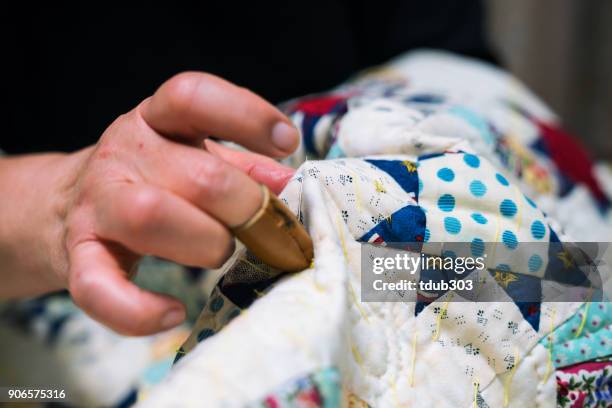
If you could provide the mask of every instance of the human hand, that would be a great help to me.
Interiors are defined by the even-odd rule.
[[[228,229],[247,221],[260,207],[262,198],[258,182],[268,185],[272,191],[279,192],[293,174],[292,170],[263,155],[235,151],[206,139],[208,135],[235,142],[251,150],[273,157],[286,156],[298,146],[299,134],[283,114],[255,94],[211,75],[200,73],[182,73],[165,82],[155,94],[130,112],[119,117],[108,127],[96,145],[66,157],[49,161],[52,216],[42,217],[51,223],[40,247],[47,261],[32,263],[46,266],[48,271],[41,281],[52,286],[68,288],[76,304],[94,318],[121,333],[132,335],[150,334],[173,327],[184,320],[185,308],[178,300],[141,289],[128,280],[128,274],[142,254],[150,254],[185,264],[212,268],[221,266],[233,251],[234,240]]]

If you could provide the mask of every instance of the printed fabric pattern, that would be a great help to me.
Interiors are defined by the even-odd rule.
[[[597,240],[610,234],[609,200],[597,182],[587,155],[577,150],[572,164],[567,163],[567,146],[577,147],[560,127],[556,116],[521,84],[502,70],[445,53],[423,51],[412,53],[322,95],[312,95],[286,103],[284,107],[304,136],[300,149],[288,162],[300,167],[280,196],[311,233],[315,247],[314,267],[294,275],[279,275],[241,248],[232,256],[189,338],[178,353],[174,371],[142,402],[142,406],[163,406],[179,399],[187,404],[205,400],[220,406],[241,406],[263,402],[267,395],[276,395],[330,366],[337,370],[343,403],[377,407],[398,406],[535,406],[543,401],[553,407],[557,400],[554,357],[555,329],[576,314],[584,302],[518,302],[519,294],[529,291],[539,297],[543,280],[573,286],[585,278],[577,273],[550,274],[556,268],[572,269],[566,253],[549,252],[552,243],[575,240]],[[499,291],[502,302],[450,302],[455,293],[409,294],[405,302],[361,302],[360,250],[361,244],[399,241],[422,242],[422,252],[436,252],[430,242],[467,242],[471,254],[481,253],[487,244],[494,246],[496,255],[478,279]],[[542,252],[516,256],[519,242],[542,242]],[[597,354],[611,354],[606,344]],[[601,303],[585,303],[594,309]],[[430,278],[421,270],[420,279]]]

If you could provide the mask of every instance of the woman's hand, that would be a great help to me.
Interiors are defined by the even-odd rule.
[[[128,280],[128,274],[142,254],[152,254],[184,264],[218,268],[233,251],[233,240],[228,228],[243,223],[253,215],[261,204],[260,181],[278,192],[292,175],[292,170],[258,154],[234,151],[204,138],[209,135],[232,141],[267,156],[282,157],[292,152],[298,145],[298,132],[283,114],[256,95],[216,77],[201,73],[182,73],[165,82],[154,95],[110,125],[95,146],[70,155],[51,154],[18,157],[0,160],[0,257],[3,283],[0,290],[2,298],[30,295],[67,287],[75,302],[92,317],[121,333],[135,335],[144,335],[173,327],[184,320],[184,306],[175,299],[140,289]]]

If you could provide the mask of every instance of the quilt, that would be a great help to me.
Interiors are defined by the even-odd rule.
[[[610,406],[610,310],[603,291],[595,296],[562,243],[580,241],[604,242],[610,238],[610,203],[593,170],[593,165],[579,145],[562,129],[555,114],[518,81],[500,69],[454,55],[426,50],[409,54],[358,77],[329,92],[288,101],[283,107],[303,134],[302,146],[289,162],[300,167],[280,196],[310,232],[316,249],[313,267],[294,275],[279,274],[241,248],[227,264],[188,340],[179,348],[171,374],[140,402],[144,406],[198,405],[283,407],[288,406],[455,407]],[[365,301],[363,295],[363,245],[391,245],[398,242],[419,244],[409,251],[437,256],[447,255],[439,244],[458,243],[473,256],[493,253],[475,281],[496,292],[496,299],[458,301],[462,294],[454,290],[404,292],[402,301]],[[563,292],[578,287],[575,297],[555,298],[548,295],[552,286]],[[418,270],[416,281],[432,278],[430,270]],[[606,275],[601,275],[600,289],[610,286]],[[520,251],[527,242],[531,252]]]

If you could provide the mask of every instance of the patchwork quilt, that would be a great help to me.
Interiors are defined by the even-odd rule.
[[[279,274],[241,248],[229,261],[187,341],[180,348],[171,374],[141,402],[143,406],[193,405],[282,407],[286,406],[459,407],[611,406],[611,309],[604,292],[596,299],[588,285],[574,298],[554,301],[543,292],[552,285],[563,291],[578,287],[576,279],[583,279],[561,242],[607,240],[611,237],[610,202],[596,178],[587,155],[560,126],[555,115],[515,79],[497,68],[446,53],[422,51],[406,55],[322,95],[312,95],[289,102],[283,106],[303,135],[302,147],[289,161],[300,168],[280,196],[312,234],[316,258],[311,268],[293,275]],[[499,293],[494,301],[456,301],[462,295],[451,290],[434,293],[406,292],[403,302],[364,302],[362,296],[362,248],[368,244],[385,245],[400,242],[419,243],[417,251],[440,256],[437,243],[463,242],[472,256],[494,252],[477,281]],[[520,244],[538,242],[541,249],[518,253]],[[429,279],[428,270],[420,270],[416,279]],[[604,286],[609,284],[607,275],[601,276]]]
[[[64,300],[41,299],[5,308],[2,319],[40,338],[71,367],[66,378],[80,394],[77,405],[107,405],[239,407],[612,407],[612,304],[607,301],[612,285],[605,265],[611,260],[605,246],[597,246],[599,290],[593,290],[564,242],[609,242],[612,234],[609,187],[601,183],[587,154],[561,126],[556,115],[515,78],[498,68],[452,54],[421,49],[358,76],[328,92],[294,99],[281,106],[302,133],[301,147],[287,162],[298,169],[280,197],[312,234],[316,260],[309,269],[291,275],[273,270],[240,246],[222,270],[210,293],[204,293],[201,271],[148,259],[138,276],[156,276],[144,286],[171,289],[188,303],[192,311],[203,307],[186,342],[176,345],[185,328],[151,339],[129,342],[92,322]],[[486,302],[455,290],[406,291],[401,301],[366,301],[363,296],[363,249],[370,245],[391,247],[397,243],[417,243],[402,250],[434,256],[488,255],[484,270],[465,273],[485,291],[492,290],[496,296]],[[424,267],[413,276],[417,282],[440,278]],[[463,243],[464,253],[451,253],[441,244]],[[24,364],[16,357],[5,367],[7,371]],[[86,351],[98,343],[98,354]]]

